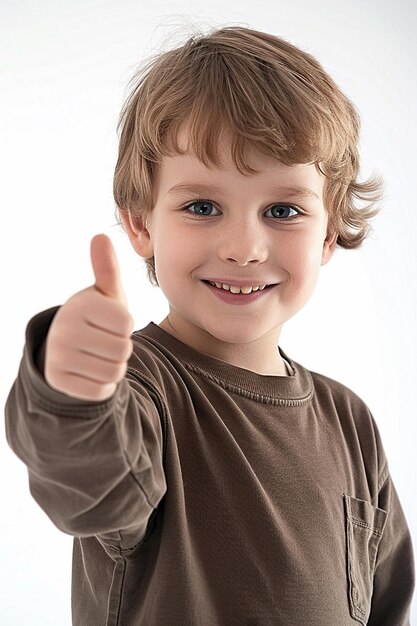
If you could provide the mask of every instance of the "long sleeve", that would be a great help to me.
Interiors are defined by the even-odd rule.
[[[371,611],[368,622],[368,626],[410,626],[410,607],[414,589],[415,579],[413,548],[410,534],[400,501],[391,477],[388,471],[379,492],[379,499],[378,506],[388,512],[385,528],[379,546],[374,576],[374,586],[372,598]]]
[[[6,434],[9,445],[28,468],[30,490],[33,497],[58,528],[65,532],[78,537],[97,535],[106,546],[124,550],[137,543],[144,535],[149,517],[167,490],[163,466],[163,435],[161,423],[161,398],[152,381],[143,376],[140,381],[129,372],[109,400],[95,403],[72,398],[49,387],[35,365],[36,351],[45,337],[57,307],[36,315],[28,324],[24,352],[19,371],[6,403]]]
[[[262,376],[195,351],[153,323],[132,335],[134,349],[125,379],[118,385],[113,397],[102,403],[79,401],[50,389],[34,366],[36,352],[50,324],[53,311],[29,323],[24,356],[6,408],[8,442],[28,467],[31,493],[59,528],[75,536],[72,584],[73,625],[98,624],[131,626],[139,624],[202,625],[222,623],[326,626],[331,625],[409,626],[409,614],[414,585],[414,567],[410,533],[390,476],[378,429],[367,406],[356,394],[338,382],[308,370],[285,355],[295,374],[285,377]]]

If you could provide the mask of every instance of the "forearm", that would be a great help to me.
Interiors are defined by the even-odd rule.
[[[146,526],[146,521],[166,489],[162,463],[161,433],[158,427],[159,418],[154,400],[146,389],[135,389],[134,381],[123,380],[112,397],[102,402],[90,402],[69,397],[49,387],[37,369],[41,363],[42,351],[35,357],[27,345],[17,379],[10,393],[6,406],[6,433],[9,444],[28,468],[31,494],[60,530],[76,536],[104,535],[122,537],[122,547],[135,543]],[[148,423],[145,440],[142,425],[143,419]]]

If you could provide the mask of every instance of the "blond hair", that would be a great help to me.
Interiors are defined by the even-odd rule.
[[[372,229],[368,221],[381,210],[374,204],[382,198],[383,179],[375,174],[364,182],[358,182],[359,162],[358,148],[360,125],[359,115],[355,107],[313,56],[281,38],[244,27],[229,27],[190,37],[182,46],[149,57],[132,78],[133,87],[122,108],[117,128],[121,132],[118,157],[114,177],[114,198],[116,205],[116,218],[121,224],[119,211],[129,212],[135,222],[138,218],[144,223],[153,206],[153,172],[162,157],[182,152],[177,141],[179,128],[186,122],[189,129],[190,148],[206,166],[219,166],[218,145],[222,131],[228,132],[232,138],[231,155],[238,170],[248,175],[256,172],[245,159],[247,145],[287,165],[313,163],[325,177],[323,200],[332,229],[337,232],[337,245],[349,249],[358,248]],[[158,285],[153,257],[145,260],[151,284]],[[363,208],[357,206],[357,200],[367,203]]]

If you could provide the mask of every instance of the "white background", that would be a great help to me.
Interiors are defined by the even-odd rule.
[[[23,349],[25,325],[36,312],[64,302],[69,296],[93,282],[89,258],[89,242],[94,233],[105,232],[112,237],[121,265],[123,279],[136,329],[165,318],[168,308],[162,292],[148,283],[144,266],[113,218],[112,178],[117,155],[116,125],[128,82],[139,62],[161,46],[170,47],[182,42],[196,25],[204,30],[211,26],[244,25],[279,35],[316,56],[358,108],[362,122],[362,179],[376,170],[386,178],[386,196],[383,212],[373,221],[374,233],[357,251],[338,250],[329,264],[322,268],[318,286],[308,305],[288,322],[280,338],[280,345],[291,358],[348,386],[365,400],[377,421],[394,480],[416,545],[417,536],[416,467],[417,298],[416,293],[416,155],[417,48],[414,30],[417,22],[417,4],[412,1],[262,0],[199,1],[70,0],[0,0],[0,99],[1,297],[2,335],[0,393],[3,405],[15,377]],[[30,497],[25,466],[11,451],[2,435],[0,443],[2,509],[0,536],[1,564],[0,622],[8,626],[69,626],[72,538],[59,531]],[[413,618],[417,624],[416,601]]]

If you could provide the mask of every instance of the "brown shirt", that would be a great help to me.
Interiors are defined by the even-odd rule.
[[[133,334],[134,348],[127,374],[110,400],[96,403],[74,399],[50,388],[36,368],[34,359],[57,308],[36,315],[28,325],[23,359],[6,405],[6,431],[9,444],[28,467],[31,494],[59,529],[74,536],[72,592],[73,625],[78,626],[353,626],[358,623],[376,626],[407,626],[414,585],[413,549],[407,524],[390,475],[378,428],[366,404],[350,389],[291,360],[279,347],[292,369],[292,376],[264,376],[203,355],[152,323]]]

